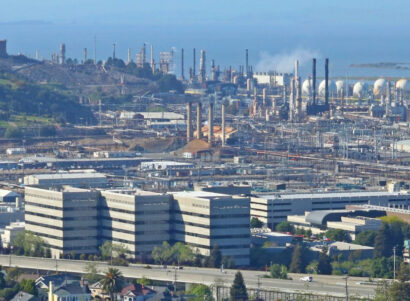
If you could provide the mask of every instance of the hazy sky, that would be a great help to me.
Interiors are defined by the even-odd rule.
[[[125,59],[129,46],[134,52],[144,43],[153,44],[156,52],[168,50],[172,47],[189,49],[193,47],[208,50],[208,58],[215,58],[218,63],[226,65],[243,63],[244,48],[249,48],[251,62],[259,70],[274,69],[285,72],[292,68],[294,59],[300,59],[302,68],[309,65],[310,57],[315,56],[319,58],[330,57],[332,62],[331,67],[337,73],[344,74],[351,71],[347,69],[350,63],[384,62],[410,62],[410,0],[238,0],[34,0],[0,0],[0,38],[8,39],[10,53],[22,53],[33,56],[37,48],[42,57],[47,57],[58,48],[61,42],[67,43],[67,56],[81,58],[83,48],[87,47],[92,53],[94,36],[98,38],[98,59],[105,59],[111,54],[113,41],[117,44],[118,56]],[[188,50],[187,61],[191,59]]]
[[[1,22],[14,22],[30,20],[50,21],[56,23],[141,25],[148,24],[196,25],[217,24],[223,25],[278,26],[288,25],[295,26],[301,26],[301,30],[308,28],[314,30],[339,28],[342,32],[355,29],[359,31],[373,28],[382,29],[399,29],[408,30],[410,23],[410,0],[286,0],[282,1],[272,0],[153,0],[145,1],[133,0],[2,0],[0,18]]]

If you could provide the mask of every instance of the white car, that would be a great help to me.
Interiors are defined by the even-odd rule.
[[[300,280],[303,281],[308,282],[312,282],[313,278],[312,276],[304,276],[306,277],[301,277]]]

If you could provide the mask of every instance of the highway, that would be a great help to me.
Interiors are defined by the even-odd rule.
[[[299,292],[340,297],[345,296],[346,290],[345,286],[346,282],[345,278],[340,276],[313,275],[313,282],[305,282],[299,279],[307,275],[293,274],[287,275],[294,280],[284,280],[265,278],[261,278],[268,273],[261,271],[241,270],[248,288],[259,288],[262,290],[269,290],[287,292]],[[185,267],[182,269],[176,269],[172,267],[165,268],[161,266],[136,264],[125,267],[116,266],[122,273],[124,277],[131,278],[140,278],[145,277],[154,280],[169,282],[177,281],[183,283],[200,283],[211,286],[216,284],[228,287],[232,284],[236,270],[225,270],[205,268]],[[86,265],[90,261],[68,260],[61,260],[20,256],[0,255],[0,265],[24,268],[36,270],[47,270],[63,272],[84,273]],[[356,296],[369,297],[374,296],[376,285],[359,284],[368,278],[350,277],[347,279],[348,285],[348,291],[350,296]],[[109,265],[104,262],[94,262],[100,273],[104,273],[108,269]]]

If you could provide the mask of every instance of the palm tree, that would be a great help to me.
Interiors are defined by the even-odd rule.
[[[103,279],[103,290],[110,294],[110,301],[114,301],[114,294],[120,291],[121,287],[120,285],[121,281],[123,278],[122,274],[118,269],[114,268],[109,268]]]

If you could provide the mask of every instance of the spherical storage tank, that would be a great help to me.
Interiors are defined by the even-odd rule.
[[[373,95],[375,96],[379,96],[385,93],[386,87],[386,83],[385,79],[381,78],[379,78],[374,82],[373,91]]]
[[[353,97],[360,98],[364,97],[367,92],[368,86],[366,83],[359,81],[353,87]]]
[[[405,92],[410,92],[410,85],[409,85],[407,80],[405,79],[401,79],[396,82],[396,89],[399,89]]]
[[[329,96],[336,94],[337,90],[336,88],[336,84],[332,81],[329,81],[328,85],[329,91]],[[324,97],[325,97],[325,80],[323,80],[320,84],[318,90],[319,96]]]
[[[341,95],[343,90],[344,90],[344,82],[342,80],[338,80],[337,82],[336,80],[335,86],[336,84],[336,89],[337,95]]]
[[[313,84],[311,79],[308,79],[304,80],[304,81],[302,85],[302,95],[305,96],[310,96],[312,92]]]

